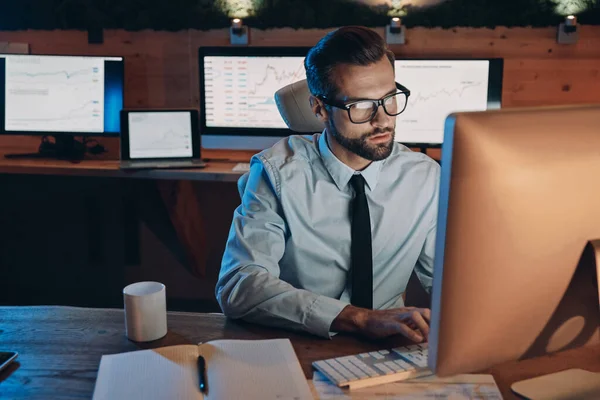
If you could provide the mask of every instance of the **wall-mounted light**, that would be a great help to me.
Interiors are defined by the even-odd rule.
[[[566,17],[564,22],[559,24],[557,35],[557,42],[560,44],[573,44],[577,42],[578,38],[578,31],[577,20],[575,16],[571,15]]]
[[[9,42],[0,42],[0,54],[29,54],[30,52],[29,43]]]
[[[393,17],[390,22],[390,24],[386,26],[386,42],[389,44],[405,44],[405,27],[403,26],[399,17]]]
[[[230,43],[233,45],[247,45],[249,41],[249,28],[243,24],[241,18],[234,18],[231,25],[230,30]]]

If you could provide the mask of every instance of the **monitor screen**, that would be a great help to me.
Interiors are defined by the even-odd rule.
[[[201,130],[203,135],[230,135],[253,136],[285,136],[291,133],[278,111],[274,98],[275,92],[284,86],[305,78],[304,59],[308,49],[303,47],[248,47],[240,48],[207,47],[199,49],[201,116]]]
[[[264,128],[271,129],[276,128],[283,129],[287,127],[278,110],[274,98],[274,93],[282,87],[292,83],[306,78],[303,62],[304,57],[281,57],[271,56],[267,57],[249,56],[241,57],[209,56],[204,59],[205,83],[206,120],[207,127],[237,127]]]
[[[124,70],[122,57],[28,55],[0,55],[0,105],[0,132],[12,134],[57,134],[64,133],[76,135],[118,135],[120,131],[119,113],[123,106]]]
[[[129,155],[131,159],[170,158],[184,158],[193,156],[192,136],[193,138],[192,118],[191,113],[186,111],[174,111],[172,112],[131,112],[127,115],[128,119],[129,147]]]
[[[503,59],[470,60],[396,59],[395,64],[396,81],[407,87],[411,92],[406,109],[396,120],[396,141],[407,144],[436,145],[442,144],[446,117],[453,112],[468,111],[482,111],[490,109],[500,108],[503,64]]]

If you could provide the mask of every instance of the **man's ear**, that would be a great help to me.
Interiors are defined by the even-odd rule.
[[[328,118],[328,114],[324,104],[320,99],[316,97],[311,95],[309,98],[310,105],[312,110],[315,115],[320,121],[324,123],[326,122]]]

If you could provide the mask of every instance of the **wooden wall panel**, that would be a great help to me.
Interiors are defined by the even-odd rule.
[[[600,58],[600,27],[590,26],[582,26],[580,30],[581,40],[575,45],[561,45],[556,42],[556,28],[511,28],[499,27],[495,29],[471,28],[461,28],[448,30],[419,28],[407,30],[407,44],[392,47],[396,53],[415,56],[481,57],[524,58],[540,58],[544,59],[576,57],[581,58]]]
[[[503,102],[506,107],[539,106],[544,105],[576,104],[581,103],[600,103],[600,57],[595,59],[506,59],[506,78],[503,88]]]

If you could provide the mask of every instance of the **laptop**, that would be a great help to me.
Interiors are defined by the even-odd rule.
[[[121,110],[120,169],[185,168],[201,168],[206,166],[200,155],[200,133],[198,127],[198,111],[194,109],[146,109],[142,110]]]

